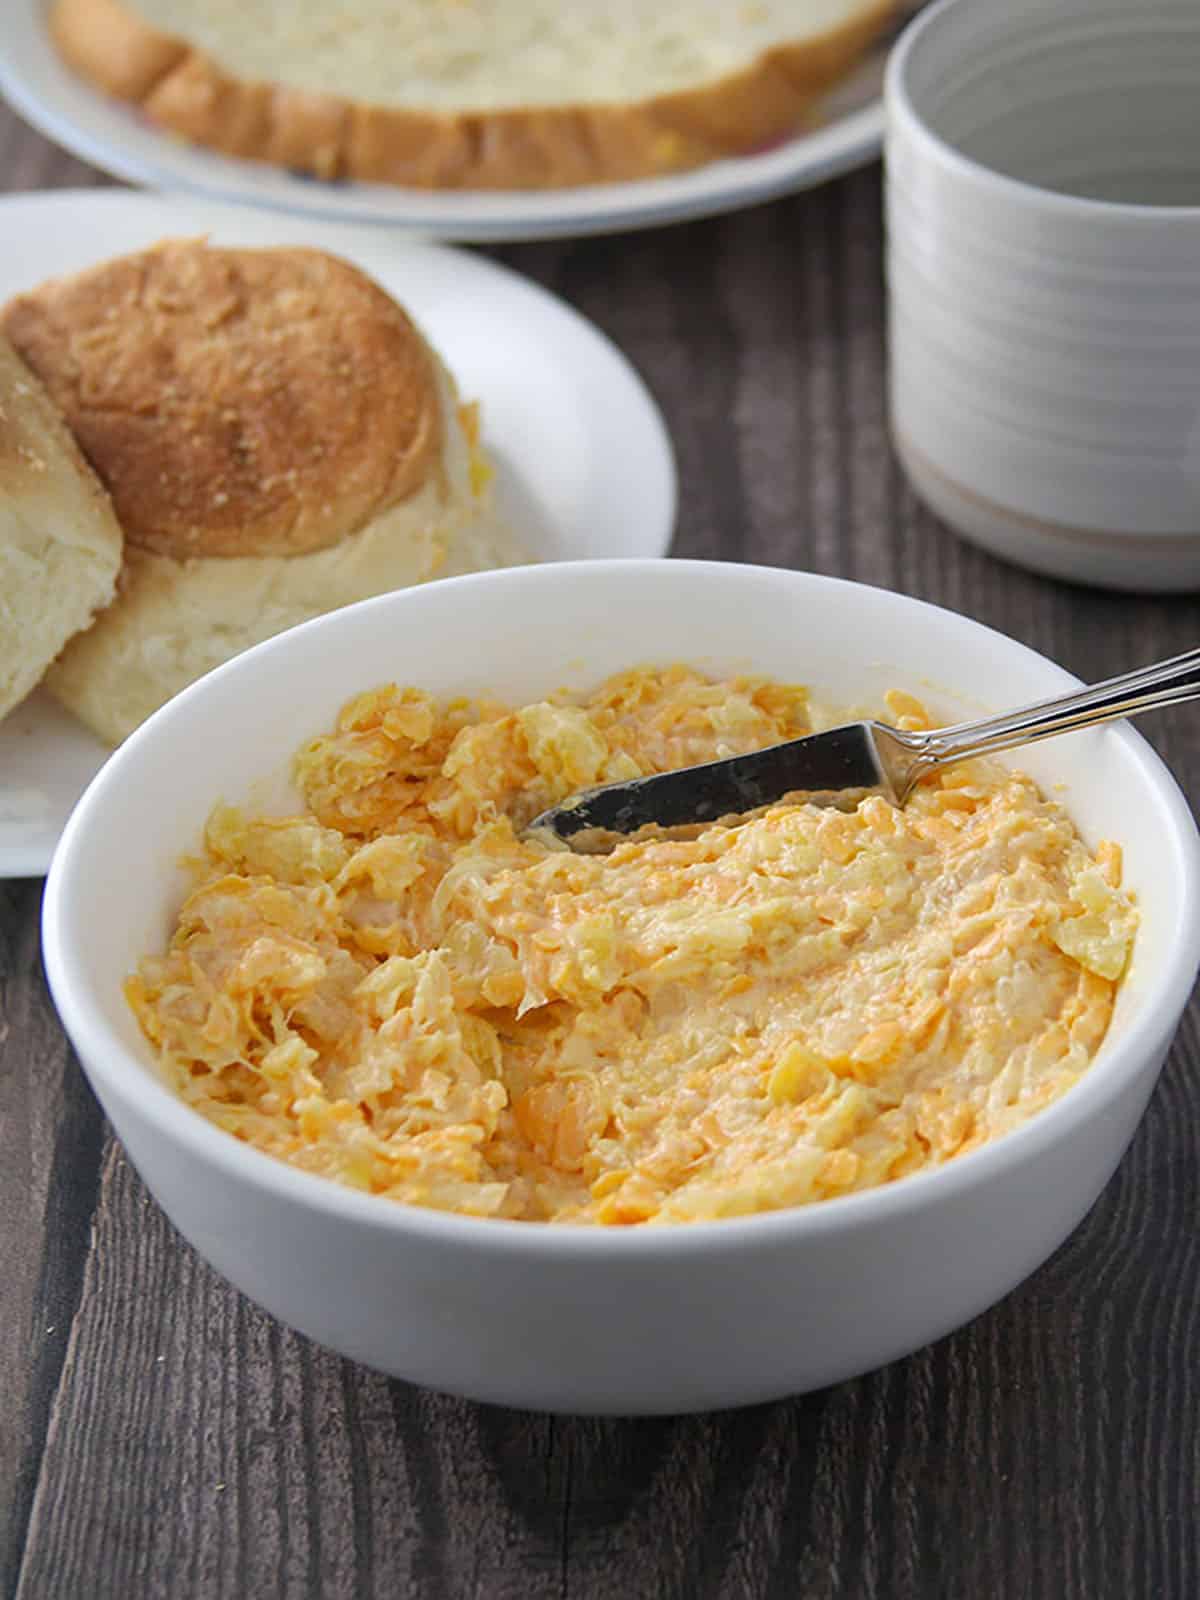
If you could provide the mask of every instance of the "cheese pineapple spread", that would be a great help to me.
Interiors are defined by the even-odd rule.
[[[848,813],[789,803],[687,839],[629,840],[607,857],[571,855],[518,837],[534,814],[583,787],[751,750],[809,731],[806,691],[753,677],[714,682],[679,666],[625,673],[586,696],[562,694],[516,710],[387,686],[359,696],[294,761],[307,815],[258,818],[218,805],[167,954],[145,959],[126,987],[131,1005],[184,1099],[223,1130],[296,1166],[395,1200],[484,1217],[611,1224],[713,1219],[805,1204],[935,1167],[1012,1129],[1062,1094],[1083,1073],[1104,1037],[1136,925],[1115,845],[1087,850],[1065,813],[1026,777],[989,763],[967,763],[921,785],[902,811],[875,797]],[[888,702],[901,726],[925,726],[920,705],[897,693]]]

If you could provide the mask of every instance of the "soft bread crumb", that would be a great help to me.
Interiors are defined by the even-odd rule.
[[[108,498],[46,394],[9,345],[0,336],[0,717],[29,694],[65,643],[89,623],[94,613],[111,599],[122,553],[121,533]]]

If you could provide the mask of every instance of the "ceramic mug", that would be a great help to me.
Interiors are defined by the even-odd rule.
[[[1000,556],[1051,575],[1116,588],[1151,590],[1200,587],[1200,3],[1188,0],[944,0],[918,16],[893,51],[887,77],[887,199],[891,420],[895,446],[917,494],[956,531]]]

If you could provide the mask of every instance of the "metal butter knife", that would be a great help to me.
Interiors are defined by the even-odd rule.
[[[597,853],[646,827],[665,829],[737,817],[785,799],[846,808],[875,793],[901,807],[919,780],[949,764],[1200,696],[1200,648],[1082,690],[990,718],[920,733],[900,730],[874,720],[850,724],[743,755],[583,791],[535,818],[525,833],[550,845]]]

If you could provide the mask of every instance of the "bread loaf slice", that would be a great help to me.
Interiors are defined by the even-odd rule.
[[[4,339],[0,337],[0,716],[4,715],[33,689],[68,640],[89,624],[95,612],[111,600],[122,554],[122,536],[108,497],[43,388]]]
[[[319,251],[218,249],[198,240],[176,240],[45,285],[8,303],[0,318],[7,335],[42,379],[111,494],[126,537],[117,596],[88,630],[72,640],[46,676],[45,687],[107,743],[117,744],[155,709],[208,670],[292,625],[360,599],[441,576],[515,562],[518,550],[491,510],[488,466],[479,447],[473,408],[460,405],[451,377],[411,319],[377,284],[350,264]]]
[[[154,122],[203,146],[333,178],[348,177],[423,188],[549,188],[667,174],[754,149],[791,134],[811,118],[822,94],[848,72],[896,13],[896,0],[546,0],[298,0],[54,0],[50,26],[60,51],[76,70],[109,93],[138,104]]]

